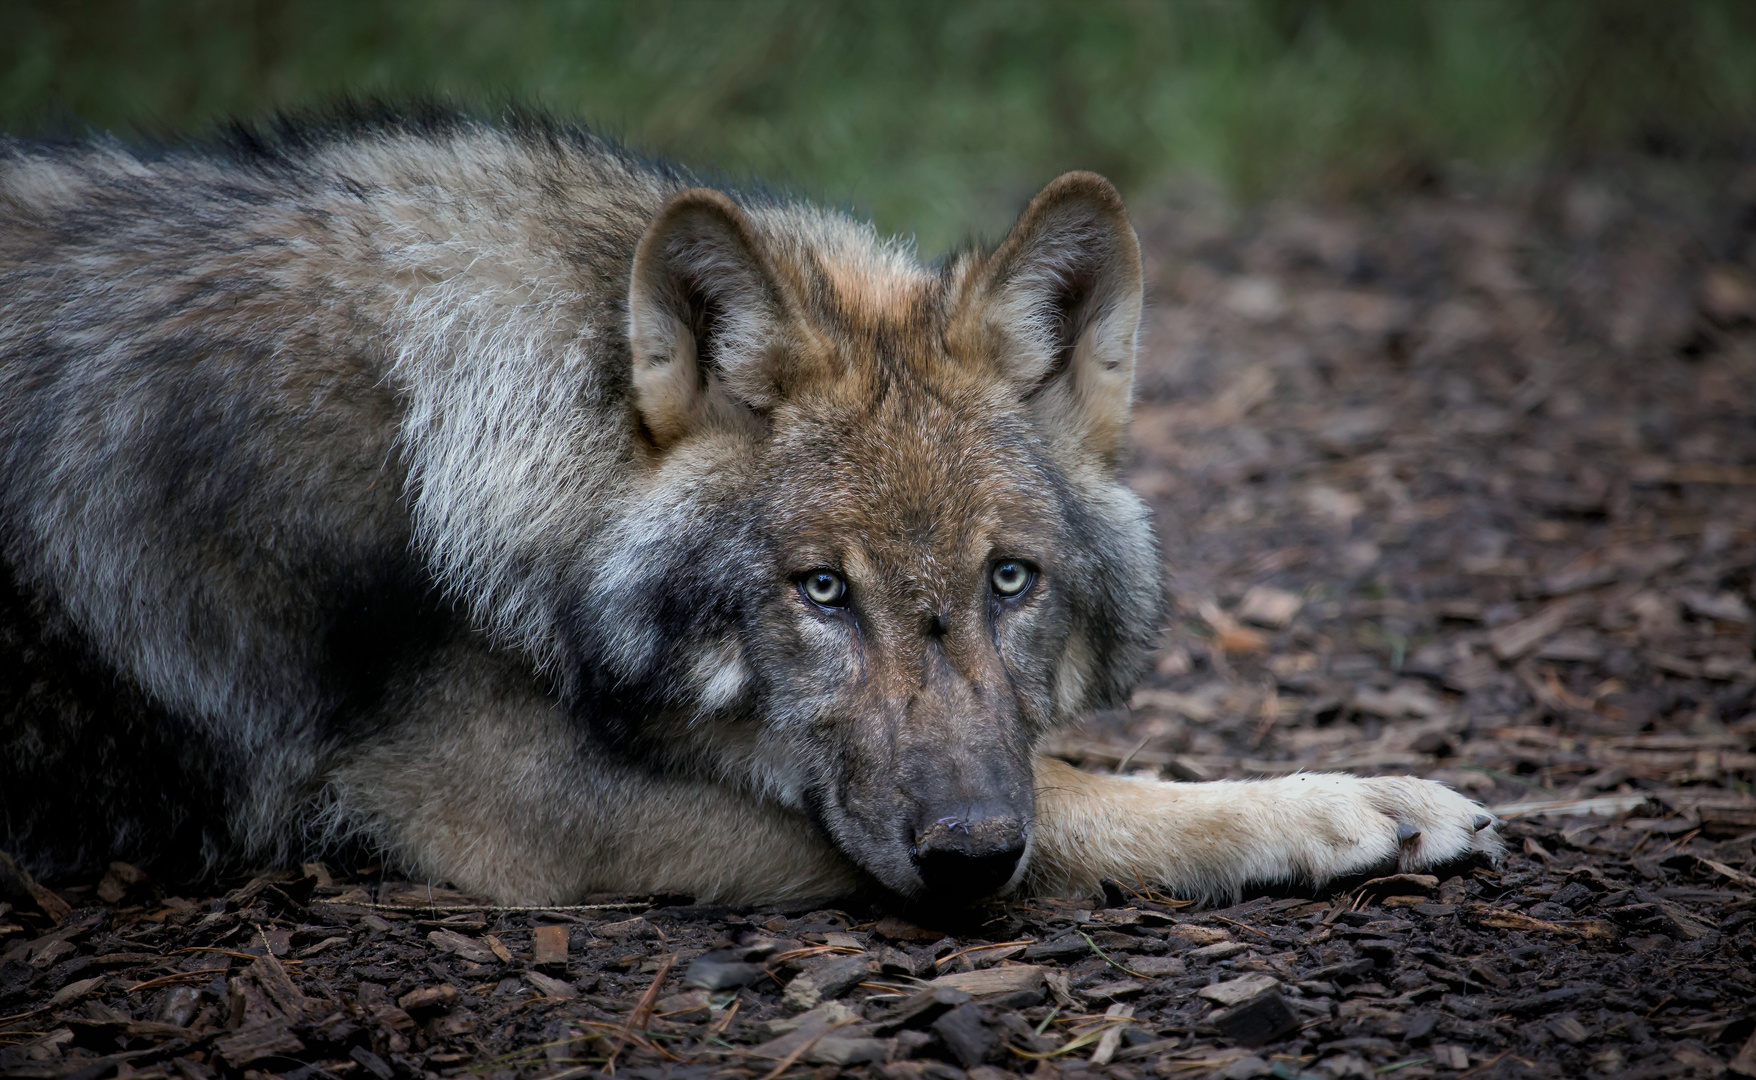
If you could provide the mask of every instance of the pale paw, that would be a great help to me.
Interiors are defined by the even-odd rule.
[[[1474,859],[1486,862],[1498,861],[1505,850],[1493,817],[1484,807],[1440,783],[1409,777],[1361,778],[1362,791],[1395,847],[1396,864],[1403,872],[1417,872]]]
[[[1321,886],[1336,880],[1398,871],[1419,872],[1476,859],[1496,861],[1504,850],[1491,816],[1482,806],[1441,784],[1411,777],[1360,778],[1342,774],[1295,774],[1264,788],[1262,794],[1280,802],[1279,820],[1294,855],[1294,874]]]

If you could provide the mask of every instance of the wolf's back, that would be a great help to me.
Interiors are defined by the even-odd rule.
[[[537,127],[505,131],[431,115],[415,121],[343,118],[197,148],[134,151],[117,144],[0,144],[0,542],[5,684],[0,690],[0,803],[6,840],[39,869],[64,871],[128,851],[272,855],[313,800],[325,753],[373,726],[392,686],[433,643],[462,631],[458,608],[516,604],[519,582],[467,581],[469,566],[515,555],[481,529],[484,516],[541,518],[509,484],[588,507],[592,476],[531,488],[565,441],[588,450],[624,387],[602,370],[634,235],[673,182],[583,135]],[[575,367],[573,395],[551,393],[558,369]],[[545,446],[518,445],[541,431]]]

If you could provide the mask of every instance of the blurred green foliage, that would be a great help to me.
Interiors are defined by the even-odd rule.
[[[123,132],[195,131],[219,118],[358,95],[438,93],[485,111],[513,99],[581,118],[648,150],[735,176],[754,173],[793,190],[870,212],[883,227],[917,232],[927,250],[1004,227],[1023,198],[1054,173],[1076,166],[1104,171],[1135,196],[1180,178],[1207,181],[1244,200],[1293,192],[1348,193],[1429,182],[1467,168],[1495,172],[1610,151],[1695,157],[1737,150],[1756,112],[1756,5],[1740,0],[1032,0],[980,3],[939,0],[98,0],[0,0],[0,123],[16,133],[95,126]]]

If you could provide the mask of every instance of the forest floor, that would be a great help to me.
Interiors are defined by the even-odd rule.
[[[1239,216],[1191,205],[1140,214],[1152,281],[1130,479],[1156,507],[1175,612],[1158,660],[1126,711],[1098,716],[1054,750],[1082,766],[1191,781],[1332,768],[1439,778],[1496,809],[1510,844],[1506,862],[1443,877],[1391,877],[1324,898],[1264,897],[1206,912],[1134,882],[1102,898],[999,903],[948,929],[833,902],[753,909],[691,906],[685,897],[599,897],[583,907],[511,911],[365,869],[309,865],[201,896],[122,867],[0,908],[0,1075],[23,1077],[551,1077],[882,1077],[1395,1077],[1756,1076],[1756,595],[1756,171],[1716,184],[1606,167],[1488,197],[1435,193],[1339,207],[1278,206]]]

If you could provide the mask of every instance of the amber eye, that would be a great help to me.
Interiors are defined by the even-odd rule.
[[[817,570],[809,573],[801,579],[800,586],[806,597],[820,606],[832,608],[846,606],[848,589],[846,582],[840,575],[828,570]]]
[[[1028,589],[1034,578],[1034,572],[1028,564],[1014,560],[1006,560],[996,564],[991,573],[991,584],[995,593],[1004,598],[1016,597]]]

